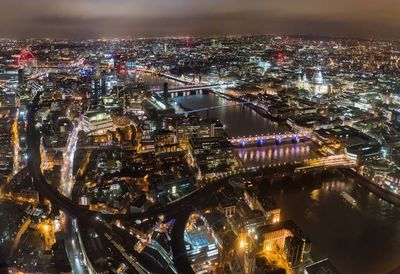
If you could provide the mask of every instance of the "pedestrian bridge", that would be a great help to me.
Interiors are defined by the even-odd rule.
[[[204,90],[208,89],[219,88],[227,84],[223,83],[221,84],[219,83],[217,84],[208,84],[192,85],[188,85],[176,88],[174,88],[168,89],[168,93],[172,94],[177,93],[187,92],[192,91]],[[154,90],[154,92],[158,94],[161,94],[165,91],[163,90]]]
[[[174,88],[168,89],[168,93],[173,94],[187,92],[203,90],[225,87],[235,85],[231,82],[221,83],[210,83],[205,81],[201,82],[196,82],[190,79],[183,77],[177,77],[173,75],[155,70],[147,69],[138,67],[127,72],[136,72],[138,71],[153,74],[169,79],[185,84],[185,86]],[[158,90],[153,90],[155,93],[160,94],[164,92],[163,88]]]
[[[213,110],[214,109],[225,108],[223,107],[237,106],[247,104],[244,102],[236,102],[232,103],[229,103],[227,104],[210,107],[201,108],[197,109],[195,109],[184,111],[179,111],[175,113],[177,114],[187,114],[200,112]]]

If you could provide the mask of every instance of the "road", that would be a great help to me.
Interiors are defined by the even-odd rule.
[[[186,226],[188,220],[192,211],[190,208],[185,211],[175,215],[176,219],[172,231],[172,247],[173,259],[177,269],[181,273],[194,274],[193,270],[187,256],[186,245],[184,239],[184,233]]]
[[[144,252],[138,253],[134,248],[134,244],[137,240],[125,230],[120,229],[105,222],[94,213],[89,211],[85,208],[74,203],[68,198],[61,194],[58,190],[53,188],[49,185],[40,168],[41,161],[40,156],[40,137],[35,125],[35,113],[39,108],[40,92],[34,99],[28,113],[27,135],[28,155],[28,165],[29,171],[41,196],[48,198],[54,207],[58,207],[71,217],[78,219],[80,223],[95,228],[96,232],[101,234],[109,240],[111,244],[117,248],[126,264],[139,273],[176,273],[175,269],[171,268],[169,265],[165,266],[162,262],[150,254]]]
[[[151,208],[145,212],[137,213],[115,214],[102,214],[102,218],[106,220],[121,219],[119,220],[133,221],[136,219],[141,219],[153,217],[163,214],[167,215],[171,213],[177,212],[187,209],[188,205],[195,205],[195,202],[203,199],[213,193],[224,185],[234,174],[230,175],[226,175],[225,177],[217,178],[208,182],[208,183],[189,194],[176,201],[172,202],[165,206],[161,207]]]
[[[62,213],[61,218],[62,227],[65,237],[65,245],[67,253],[73,273],[92,273],[96,272],[93,270],[87,257],[84,248],[81,244],[79,232],[76,220],[72,218],[67,214]],[[74,159],[78,138],[78,133],[83,127],[83,121],[81,118],[78,124],[74,127],[69,136],[65,150],[63,154],[63,162],[61,172],[60,190],[62,194],[68,198],[71,198],[72,189],[74,184],[73,173],[73,167]]]
[[[127,230],[116,227],[110,221],[117,219],[122,219],[132,221],[136,218],[152,217],[162,214],[187,211],[191,204],[199,206],[206,204],[209,200],[209,195],[214,193],[226,183],[232,175],[228,174],[211,180],[189,195],[162,208],[157,208],[151,209],[144,213],[117,215],[100,215],[76,204],[48,184],[40,169],[41,160],[40,157],[40,137],[35,127],[35,113],[38,108],[40,95],[37,95],[28,113],[27,137],[28,145],[28,163],[29,171],[41,195],[45,196],[51,201],[52,205],[61,208],[66,215],[78,219],[81,224],[96,228],[97,233],[102,234],[118,251],[127,264],[140,273],[176,273],[176,269],[163,259],[161,255],[149,249],[139,253],[134,248],[134,244],[138,242],[137,235],[130,234]],[[76,149],[76,145],[70,143],[66,152],[63,173],[62,191],[68,195],[72,194],[70,189],[73,184],[71,171],[73,161],[70,154]],[[177,234],[176,242],[183,238],[182,231],[185,230],[176,228],[181,232]],[[79,250],[78,241],[72,241],[73,245],[69,248]],[[178,261],[174,259],[176,268],[179,268]],[[179,257],[184,258],[186,254],[179,254]],[[76,264],[81,263],[76,260]]]

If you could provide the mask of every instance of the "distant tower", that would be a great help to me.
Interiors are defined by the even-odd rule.
[[[318,67],[316,71],[313,76],[313,80],[315,84],[323,84],[323,78],[322,73],[319,67]]]
[[[92,97],[94,106],[95,104],[96,106],[98,102],[100,98],[100,97],[105,96],[107,93],[106,80],[106,76],[104,72],[102,72],[96,71],[96,72],[93,78],[92,83],[93,96]]]
[[[307,76],[305,72],[303,75],[302,83],[303,82],[305,83],[308,82]]]
[[[106,96],[107,94],[107,90],[106,75],[103,71],[101,74],[100,81],[101,92],[101,96]]]
[[[163,89],[163,96],[165,101],[167,101],[169,97],[169,91],[168,82],[164,82]]]
[[[123,59],[120,53],[117,52],[113,54],[114,63],[114,67],[115,71],[119,74],[120,73],[126,72],[125,71],[126,68],[124,62],[123,64]]]
[[[25,73],[23,68],[20,68],[18,71],[18,84],[20,88],[24,88],[25,86]]]
[[[167,43],[164,43],[164,53],[167,53]]]
[[[93,80],[92,88],[93,90],[93,95],[92,97],[94,105],[97,105],[99,99],[100,89],[100,81],[96,76]]]

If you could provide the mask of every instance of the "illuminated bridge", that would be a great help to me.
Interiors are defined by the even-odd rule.
[[[168,93],[180,93],[194,91],[203,90],[207,90],[215,88],[219,88],[224,85],[226,85],[227,84],[223,84],[217,83],[219,84],[207,84],[193,85],[189,85],[176,88],[168,89]],[[158,94],[162,94],[163,92],[163,90],[155,90],[154,92]]]
[[[246,104],[246,102],[237,102],[233,103],[230,103],[222,105],[197,109],[184,111],[176,112],[176,114],[187,114],[199,112],[212,110],[213,109],[217,109],[232,106],[234,106]]]
[[[289,132],[285,132],[287,133],[280,133],[263,135],[247,136],[229,138],[228,141],[230,141],[233,145],[237,146],[241,146],[243,147],[247,145],[262,145],[266,143],[266,142],[273,141],[277,144],[279,144],[285,141],[291,140],[293,142],[297,142],[301,139],[309,139],[309,136],[303,133],[301,133],[297,134]]]
[[[138,72],[136,71],[142,72],[149,73],[164,77],[175,81],[189,85],[193,85],[194,83],[193,81],[178,77],[165,73],[154,70],[147,69],[138,67],[136,69],[128,70],[126,71],[131,72]]]
[[[190,91],[194,91],[208,89],[219,88],[223,86],[230,86],[234,84],[229,82],[225,83],[218,83],[212,84],[208,82],[204,82],[196,83],[195,81],[182,77],[176,77],[176,76],[154,70],[144,69],[145,68],[136,67],[138,68],[132,70],[128,70],[128,72],[134,72],[138,71],[148,73],[154,74],[169,79],[182,83],[186,85],[178,88],[173,88],[168,90],[169,93],[178,93]],[[164,91],[162,90],[154,90],[154,92],[158,93],[162,93]]]
[[[347,157],[343,154],[339,155],[336,155],[318,158],[306,160],[304,163],[304,165],[295,169],[295,172],[305,172],[309,170],[322,168],[335,167],[352,167],[356,166],[356,161]]]
[[[327,156],[321,157],[317,157],[300,161],[291,161],[280,163],[274,163],[264,164],[256,166],[246,167],[239,168],[234,171],[225,173],[219,176],[223,177],[231,175],[243,174],[249,172],[253,172],[262,169],[274,168],[285,167],[290,167],[294,168],[294,173],[305,173],[309,171],[320,169],[335,168],[350,168],[356,166],[356,161],[351,159],[342,154],[338,155]]]

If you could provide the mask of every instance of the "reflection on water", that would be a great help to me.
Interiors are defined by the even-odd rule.
[[[288,163],[298,161],[302,161],[314,157],[315,153],[310,148],[314,144],[307,142],[309,143],[288,144],[276,145],[257,147],[251,147],[239,148],[235,149],[235,151],[239,157],[244,166],[248,167],[273,164],[284,163]]]
[[[209,112],[209,118],[218,119],[226,126],[226,130],[229,136],[235,137],[240,136],[247,136],[251,135],[275,133],[288,131],[285,127],[261,116],[254,111],[242,105],[232,105],[232,101],[220,97],[212,93],[208,94],[189,96],[176,97],[174,100],[186,108],[194,109],[199,109],[218,106],[228,105],[224,107],[216,109],[211,109]],[[207,116],[207,111],[197,113],[206,119]]]
[[[340,273],[363,274],[374,274],[387,273],[400,265],[400,209],[377,197],[358,185],[354,179],[345,177],[325,179],[311,176],[303,181],[305,186],[320,183],[317,188],[305,187],[295,190],[291,187],[285,190],[280,190],[275,193],[269,192],[265,195],[273,194],[281,210],[283,219],[293,219],[312,241],[312,255],[315,261],[329,257],[337,267]],[[235,105],[209,111],[209,117],[221,120],[227,127],[227,131],[230,136],[244,136],[286,131],[284,127],[262,117],[250,109]],[[236,150],[238,156],[246,166],[281,162],[299,161],[313,156],[313,148],[311,144],[300,143],[266,147],[249,147]],[[199,95],[173,98],[187,108],[196,109],[226,104],[226,100],[212,94]],[[142,77],[154,87],[161,88],[165,80],[161,78],[148,75]],[[351,205],[340,195],[344,191],[349,194],[357,202],[357,208]],[[203,117],[207,117],[207,112],[200,112]]]
[[[310,198],[315,201],[318,202],[319,200],[320,190],[318,189],[316,189],[312,191],[310,195]]]
[[[305,184],[321,180],[321,185],[317,189],[289,190],[279,191],[273,196],[281,207],[283,219],[293,219],[313,242],[312,254],[314,261],[329,257],[337,267],[340,273],[364,274],[387,273],[400,265],[400,209],[395,207],[379,198],[358,185],[353,179],[344,177],[329,179],[320,179],[311,177],[303,180]],[[358,203],[356,208],[342,197],[342,191],[347,193]]]
[[[268,134],[287,131],[285,127],[261,116],[254,111],[241,105],[235,105],[229,104],[231,101],[212,94],[204,94],[194,96],[178,97],[174,99],[177,103],[182,105],[186,108],[195,109],[199,109],[207,107],[212,107],[220,105],[229,105],[225,107],[217,109],[211,109],[208,117],[220,120],[225,125],[228,135],[233,136],[246,136],[260,134]],[[301,161],[316,156],[310,148],[314,145],[310,143],[300,143],[298,144],[291,144],[273,145],[262,147],[248,147],[234,149],[239,159],[245,167],[250,167],[264,165]],[[207,111],[198,113],[204,117],[207,117]]]
[[[182,105],[186,108],[195,109],[199,109],[207,107],[212,107],[220,105],[229,105],[223,108],[213,109],[209,110],[209,117],[220,120],[225,125],[228,135],[233,136],[246,136],[260,134],[269,134],[287,131],[286,127],[278,124],[261,116],[253,110],[241,105],[231,105],[229,100],[222,98],[214,94],[199,95],[173,98],[177,103]],[[271,145],[263,147],[248,147],[234,149],[237,155],[242,164],[246,167],[293,162],[308,159],[315,156],[310,147],[314,146],[310,143],[300,143],[298,144],[293,144]],[[207,111],[198,113],[204,117],[207,117]]]
[[[149,88],[151,90],[162,90],[165,82],[167,82],[169,88],[176,88],[182,86],[183,84],[179,82],[173,80],[158,76],[148,73],[139,72],[137,73],[133,73],[129,75],[131,79],[135,79],[138,80],[138,78],[142,79]]]

